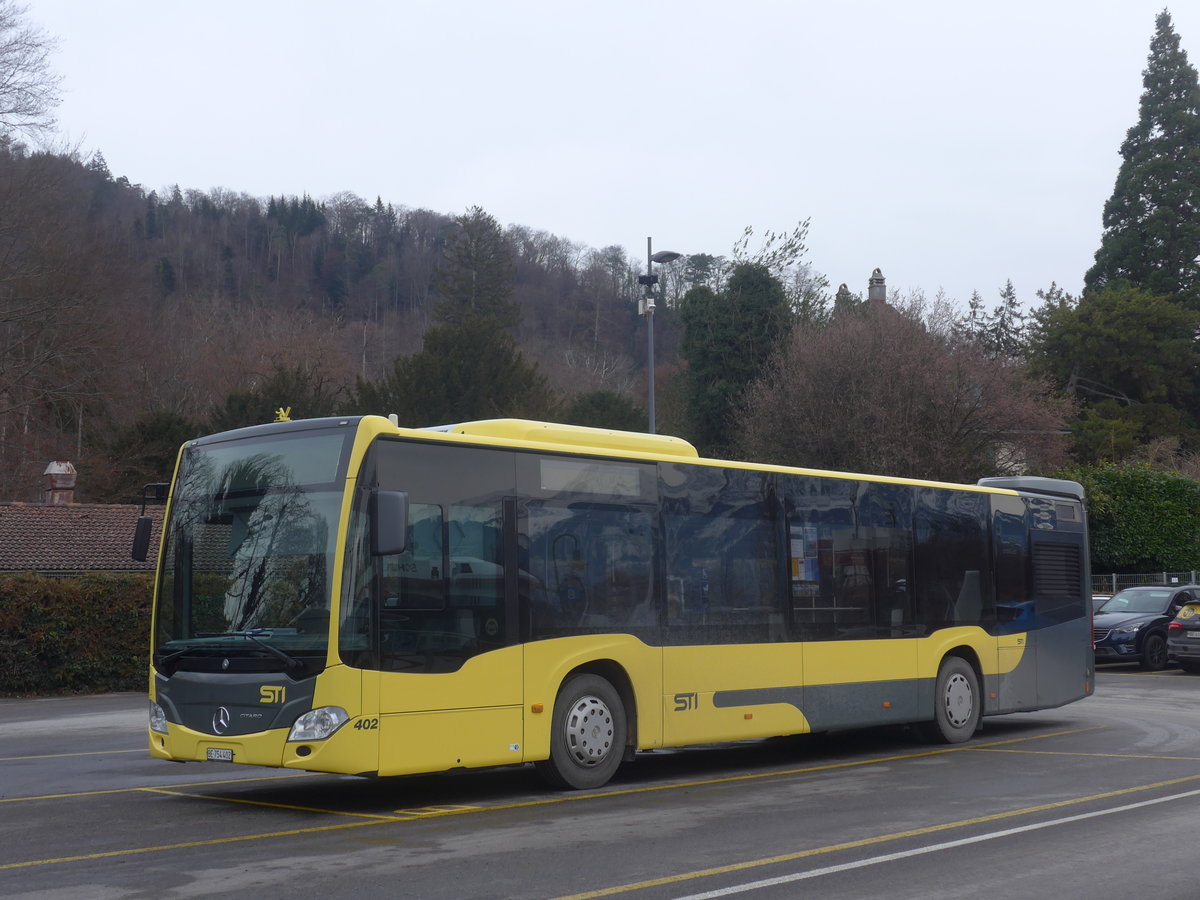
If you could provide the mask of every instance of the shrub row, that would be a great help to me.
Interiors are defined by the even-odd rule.
[[[1067,470],[1062,476],[1081,482],[1087,492],[1092,570],[1096,572],[1135,573],[1139,572],[1186,571],[1200,568],[1200,483],[1180,474],[1153,470],[1143,465],[1098,464]]]
[[[0,694],[22,695],[142,690],[146,688],[152,588],[151,576],[138,574],[91,574],[62,579],[24,573],[0,575]]]

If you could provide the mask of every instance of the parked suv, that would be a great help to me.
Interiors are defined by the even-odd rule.
[[[1190,602],[1182,607],[1175,618],[1168,625],[1168,639],[1167,650],[1169,660],[1175,662],[1185,671],[1191,673],[1200,673],[1200,602]]]
[[[1094,614],[1093,638],[1096,662],[1138,661],[1144,669],[1162,670],[1168,663],[1167,626],[1185,605],[1193,602],[1200,603],[1200,585],[1189,584],[1181,586],[1142,586],[1126,588],[1118,592]]]

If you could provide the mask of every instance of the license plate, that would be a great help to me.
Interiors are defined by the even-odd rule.
[[[206,759],[209,761],[218,761],[233,762],[233,750],[224,748],[209,748],[206,752]]]
[[[1189,632],[1188,637],[1191,639],[1200,639],[1200,630],[1199,630]]]

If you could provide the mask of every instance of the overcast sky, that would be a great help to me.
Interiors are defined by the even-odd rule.
[[[863,293],[872,268],[880,267],[894,290],[944,291],[962,304],[977,289],[990,307],[1008,278],[1026,304],[1053,281],[1075,293],[1099,243],[1102,206],[1113,189],[1122,138],[1136,120],[1142,73],[1162,0],[1010,0],[994,3],[875,0],[709,0],[573,3],[562,0],[205,0],[26,0],[29,21],[61,42],[53,64],[62,77],[61,136],[87,154],[101,150],[113,174],[150,189],[220,187],[258,197],[352,192],[368,200],[456,215],[478,204],[503,224],[520,224],[596,248],[617,244],[644,260],[648,235],[656,248],[728,255],[745,227],[783,232],[810,217],[809,261],[832,282]],[[1200,64],[1200,2],[1168,6],[1192,66]]]

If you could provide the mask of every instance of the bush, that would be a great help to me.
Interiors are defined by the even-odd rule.
[[[1087,491],[1092,569],[1099,572],[1118,572],[1182,571],[1200,568],[1200,483],[1178,474],[1156,471],[1145,466],[1100,464],[1069,469],[1061,476],[1081,482]]]
[[[49,578],[30,573],[0,575],[0,694],[16,695],[144,690],[147,682],[152,583],[150,574],[89,574],[67,579]]]

